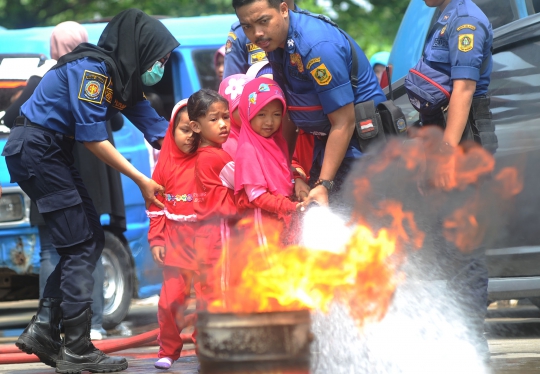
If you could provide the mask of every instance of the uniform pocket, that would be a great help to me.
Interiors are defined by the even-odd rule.
[[[10,182],[14,183],[26,180],[30,178],[30,174],[27,167],[23,161],[22,152],[24,141],[24,139],[9,139],[6,144],[2,152],[2,156],[4,156],[8,170],[10,174]]]
[[[82,200],[77,190],[66,190],[47,195],[37,199],[36,204],[40,213],[42,214],[49,229],[52,244],[57,248],[69,247],[83,242],[92,238],[92,232],[84,208]]]

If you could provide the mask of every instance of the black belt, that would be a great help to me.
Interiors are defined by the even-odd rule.
[[[33,123],[23,116],[18,116],[15,120],[15,125],[13,126],[26,127],[30,127],[39,129],[61,137],[65,140],[74,140],[74,137],[61,133],[55,131],[49,128]]]

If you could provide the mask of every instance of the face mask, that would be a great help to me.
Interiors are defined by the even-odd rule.
[[[144,85],[149,86],[155,85],[157,83],[162,79],[164,72],[164,67],[162,63],[158,61],[156,61],[150,71],[146,71],[142,74],[141,78]]]

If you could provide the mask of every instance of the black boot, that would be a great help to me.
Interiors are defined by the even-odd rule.
[[[78,316],[71,319],[64,319],[63,323],[65,335],[58,357],[56,369],[56,373],[80,373],[83,371],[88,371],[96,373],[107,372],[113,372],[125,370],[128,366],[127,359],[118,357],[110,357],[105,354],[93,346],[90,339],[90,335],[92,311],[89,307]]]
[[[52,367],[56,367],[57,356],[61,346],[60,331],[59,326],[62,316],[62,312],[60,306],[61,299],[45,298],[40,300],[38,311],[24,331],[17,340],[16,345],[18,348],[28,354],[34,354],[44,363]]]

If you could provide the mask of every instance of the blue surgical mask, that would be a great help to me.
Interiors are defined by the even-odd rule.
[[[141,78],[144,85],[149,86],[155,85],[157,83],[162,79],[164,72],[164,67],[162,63],[158,61],[156,61],[150,71],[146,71],[142,74]]]

